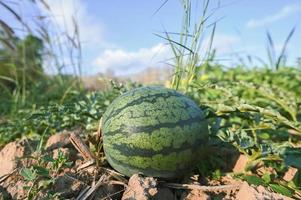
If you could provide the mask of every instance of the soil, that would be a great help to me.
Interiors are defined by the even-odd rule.
[[[21,140],[9,143],[0,151],[0,177],[1,177],[14,171],[16,168],[26,164],[29,160],[27,159],[21,159],[22,157],[29,156],[33,151],[34,146],[33,142],[26,139],[21,139]]]
[[[261,200],[265,199],[274,200],[293,200],[290,198],[279,194],[273,193],[269,191],[265,188],[262,186],[255,187],[251,187],[248,183],[244,182],[241,187],[236,197],[237,199],[252,200]]]
[[[64,154],[68,161],[72,161],[71,165],[51,173],[53,182],[45,188],[41,187],[39,191],[35,194],[36,199],[41,199],[50,194],[50,191],[59,195],[61,199],[99,199],[146,200],[150,199],[157,200],[161,199],[168,200],[206,200],[210,199],[249,200],[269,199],[278,200],[290,200],[290,198],[274,193],[261,186],[257,187],[241,181],[233,179],[229,176],[225,176],[218,180],[208,180],[198,175],[190,175],[180,180],[167,181],[158,179],[151,177],[145,177],[136,174],[129,178],[129,179],[116,172],[106,164],[99,166],[89,160],[85,160],[83,156],[73,147],[69,139],[70,133],[65,131],[50,137],[46,143],[46,149],[43,153],[49,155],[55,159],[58,158],[60,152]],[[26,181],[20,174],[21,169],[25,167],[29,167],[38,162],[29,156],[37,157],[42,156],[32,150],[36,148],[36,143],[27,139],[21,139],[21,140],[9,143],[0,152],[0,199],[27,199],[28,187],[41,183]],[[244,158],[241,155],[232,170],[241,172],[244,168],[246,163]],[[287,173],[293,174],[294,170]],[[289,180],[292,178],[287,175]],[[47,165],[48,168],[52,167]]]

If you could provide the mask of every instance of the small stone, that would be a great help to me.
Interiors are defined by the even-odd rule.
[[[289,181],[288,182],[293,180],[298,171],[298,169],[293,167],[289,167],[288,171],[286,172],[283,178],[285,181]]]
[[[144,177],[137,175],[139,174],[134,174],[129,180],[128,187],[125,191],[123,195],[122,200],[131,200],[135,199],[140,200],[147,200],[151,198],[154,199],[158,191],[156,187],[157,185],[157,181],[152,177]]]
[[[248,160],[247,156],[246,156],[242,154],[241,154],[237,160],[234,167],[233,168],[233,172],[236,173],[240,173],[244,171],[247,164]]]

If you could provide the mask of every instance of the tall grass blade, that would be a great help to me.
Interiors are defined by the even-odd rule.
[[[286,50],[289,42],[295,31],[295,27],[294,26],[288,35],[285,41],[280,54],[276,62],[276,66],[275,64],[276,70],[278,70],[281,64],[285,65],[286,54]]]
[[[12,14],[13,14],[14,17],[25,27],[27,31],[31,33],[32,32],[29,26],[25,23],[20,15],[16,12],[7,4],[2,1],[0,1],[0,5],[1,5]]]
[[[169,0],[165,0],[160,6],[157,10],[156,8],[156,10],[153,14],[152,16],[156,15],[166,4]]]
[[[273,68],[275,67],[276,53],[275,46],[271,35],[268,30],[266,33],[268,41],[267,47],[267,51],[269,62],[271,67]]]

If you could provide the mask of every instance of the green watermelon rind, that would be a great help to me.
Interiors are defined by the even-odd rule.
[[[169,178],[175,177],[185,173],[192,168],[199,159],[204,149],[208,136],[208,125],[205,119],[202,110],[189,98],[173,90],[160,87],[142,87],[128,92],[120,96],[109,106],[103,117],[103,134],[104,150],[108,161],[113,168],[122,173],[129,176],[135,173],[139,173],[149,176]]]

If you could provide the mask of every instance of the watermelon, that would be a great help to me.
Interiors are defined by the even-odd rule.
[[[172,89],[156,86],[149,87],[140,87],[127,92],[115,99],[105,112],[102,119],[103,146],[107,161],[116,170],[123,174],[130,176],[136,173],[155,177],[170,178],[179,177],[195,167],[205,149],[208,137],[208,126],[203,111],[198,107],[194,101]]]

